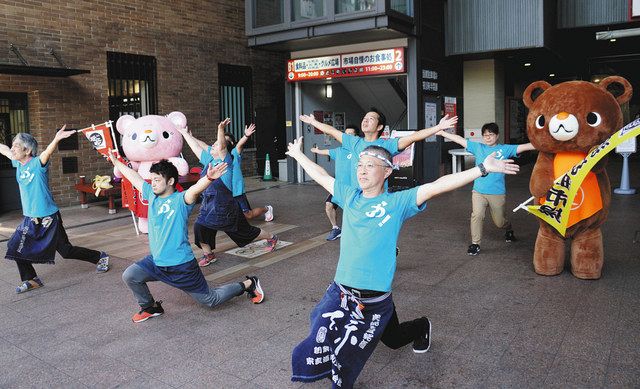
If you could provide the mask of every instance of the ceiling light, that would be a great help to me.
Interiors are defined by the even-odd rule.
[[[531,66],[531,63],[528,62],[523,64],[525,65],[523,66],[527,67]]]
[[[618,39],[613,38],[608,41],[613,42],[614,42]]]
[[[332,98],[332,85],[329,84],[325,86],[325,95],[328,99]]]
[[[549,77],[553,77],[556,75],[554,73],[550,73],[549,76]]]

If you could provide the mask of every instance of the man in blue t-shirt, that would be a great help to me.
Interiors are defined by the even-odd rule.
[[[442,118],[436,126],[417,131],[410,135],[399,138],[391,138],[385,139],[380,137],[386,125],[386,117],[381,111],[374,107],[371,107],[362,120],[360,129],[364,135],[363,139],[354,135],[345,134],[330,125],[317,121],[313,115],[300,115],[300,120],[315,127],[324,133],[333,137],[342,144],[342,147],[348,150],[354,155],[358,156],[367,146],[380,146],[388,151],[394,156],[416,142],[421,141],[433,135],[442,130],[456,126],[457,120],[457,116],[450,118],[446,115]],[[356,170],[357,158],[352,159],[350,171],[350,185],[354,187],[358,186]]]
[[[335,178],[341,182],[348,183],[350,182],[351,172],[351,160],[353,157],[353,153],[349,150],[341,146],[331,149],[319,149],[316,147],[311,148],[311,152],[321,155],[328,155],[331,159],[335,161]],[[338,225],[337,220],[337,205],[332,200],[333,195],[329,194],[325,201],[325,211],[328,218],[332,225],[332,229],[325,240],[333,241],[341,237],[341,229]],[[358,131],[355,125],[350,124],[345,127],[345,134],[357,136]]]
[[[480,177],[474,181],[472,194],[471,237],[472,242],[467,251],[468,255],[478,255],[480,251],[480,245],[482,237],[483,223],[487,207],[489,207],[494,224],[498,227],[505,230],[505,242],[511,242],[516,241],[512,226],[505,214],[506,191],[504,174],[496,173],[491,173],[485,177]],[[516,157],[525,151],[534,150],[533,144],[529,143],[517,145],[503,144],[498,144],[499,128],[496,123],[487,123],[482,126],[482,143],[467,140],[460,136],[442,131],[438,134],[459,144],[473,154],[477,165],[489,155],[494,152],[497,159],[506,159]]]
[[[132,320],[137,323],[165,313],[160,302],[153,299],[146,282],[161,281],[186,292],[201,304],[214,307],[246,292],[253,302],[257,304],[264,300],[264,292],[257,277],[252,276],[241,282],[229,284],[214,288],[208,285],[198,265],[188,239],[188,218],[200,194],[208,188],[212,182],[222,176],[227,169],[227,163],[220,163],[214,166],[209,164],[205,174],[192,186],[184,192],[177,192],[175,186],[178,182],[178,172],[175,166],[166,160],[155,163],[150,168],[151,184],[147,183],[138,173],[121,162],[110,152],[110,159],[114,165],[132,184],[141,194],[142,198],[148,201],[149,238],[150,254],[136,263],[129,266],[124,272],[122,278],[132,291],[140,306],[140,311],[133,316]]]
[[[379,340],[389,347],[396,349],[413,342],[413,352],[422,353],[429,349],[431,337],[431,322],[425,317],[400,324],[392,301],[391,292],[396,266],[395,248],[400,230],[405,220],[424,210],[428,199],[460,187],[491,172],[515,174],[520,168],[509,160],[496,160],[492,154],[476,167],[463,172],[444,176],[433,182],[403,191],[392,193],[387,192],[384,184],[394,168],[391,153],[379,146],[367,146],[360,154],[356,165],[357,171],[358,187],[346,185],[333,178],[321,167],[310,160],[301,149],[302,137],[288,145],[287,154],[296,160],[308,175],[334,196],[334,201],[343,208],[343,232],[340,244],[340,255],[333,283],[311,314],[311,334],[292,351],[292,380],[308,382],[330,377],[336,386],[351,387]]]
[[[33,263],[54,263],[56,250],[63,258],[76,259],[95,264],[97,273],[103,273],[109,270],[109,256],[103,252],[72,245],[69,240],[64,228],[61,215],[50,190],[48,180],[49,162],[60,141],[72,135],[76,131],[65,131],[66,124],[56,134],[53,140],[41,154],[37,155],[38,144],[34,137],[27,133],[18,133],[13,140],[12,148],[0,143],[0,153],[12,160],[12,166],[16,168],[16,178],[18,182],[24,219],[7,244],[6,258],[16,262],[22,282],[16,289],[16,293],[22,293],[44,286],[43,281],[37,276]]]

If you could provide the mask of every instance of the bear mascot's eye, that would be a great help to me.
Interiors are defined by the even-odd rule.
[[[601,124],[602,120],[601,115],[595,112],[589,112],[586,118],[587,122],[590,126],[595,127]]]
[[[137,133],[133,133],[131,136],[131,139],[135,141],[137,138]]]
[[[170,135],[167,131],[163,131],[163,133],[162,134],[165,139],[167,139],[171,136]]]
[[[540,129],[544,128],[545,124],[545,119],[543,115],[541,115],[536,118],[535,123],[537,128]]]

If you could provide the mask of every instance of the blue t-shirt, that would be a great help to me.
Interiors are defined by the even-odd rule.
[[[12,166],[16,168],[16,178],[19,185],[23,215],[27,217],[43,217],[51,215],[58,212],[58,208],[52,196],[48,183],[48,176],[49,162],[43,167],[39,157],[33,157],[28,162],[23,165],[16,160],[12,160]]]
[[[229,190],[233,192],[233,172],[234,168],[233,163],[233,155],[228,153],[227,153],[225,157],[224,162],[228,164],[227,171],[220,178],[225,185]],[[209,164],[213,166],[224,161],[218,158],[214,159],[210,154],[211,146],[209,146],[207,150],[203,150],[200,157],[199,163],[203,165],[203,175],[205,175]]]
[[[340,246],[340,256],[336,271],[335,282],[355,288],[386,292],[390,291],[396,267],[396,249],[398,236],[404,221],[426,208],[426,202],[418,208],[416,201],[418,187],[394,193],[385,192],[374,198],[363,197],[362,190],[335,181],[334,188],[333,201],[343,209],[343,217],[342,234]]]
[[[335,179],[341,183],[349,185],[351,178],[351,167],[352,165],[351,161],[353,158],[353,153],[343,147],[337,147],[329,150],[329,155],[335,162]]]
[[[241,168],[242,156],[235,147],[231,152],[233,158],[232,187],[232,192],[234,197],[244,194],[244,181]]]
[[[487,156],[496,151],[495,158],[499,160],[512,158],[517,156],[517,149],[518,145],[502,144],[497,144],[493,146],[488,146],[483,143],[471,141],[467,140],[467,151],[471,153],[475,156],[475,162],[476,166],[485,160]],[[490,173],[485,177],[479,177],[474,182],[473,190],[481,194],[494,195],[499,195],[506,194],[505,181],[505,175],[502,173]]]
[[[175,192],[169,196],[162,198],[154,194],[151,185],[145,181],[143,185],[142,198],[148,200],[149,245],[153,260],[157,266],[176,266],[194,260],[194,254],[188,240],[188,218],[195,204],[189,205],[185,203],[185,192]]]
[[[364,139],[357,136],[347,134],[343,134],[342,139],[342,147],[353,154],[351,161],[351,177],[350,185],[354,187],[359,187],[357,177],[357,166],[360,154],[367,146],[378,146],[382,147],[388,151],[394,156],[399,153],[398,146],[399,138],[393,138],[385,139],[379,138],[374,141],[369,142]],[[385,189],[387,185],[385,181]]]

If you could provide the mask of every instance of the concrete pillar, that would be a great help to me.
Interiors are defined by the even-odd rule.
[[[496,122],[500,128],[500,138],[499,142],[504,143],[504,119],[505,111],[504,74],[504,67],[501,61],[493,59],[465,61],[463,67],[463,87],[464,109],[464,125],[466,129],[480,129],[483,124],[489,122]]]

